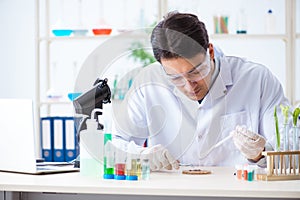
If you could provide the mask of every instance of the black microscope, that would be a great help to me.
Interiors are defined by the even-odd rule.
[[[76,135],[78,143],[79,145],[80,139],[80,132],[85,129],[86,129],[86,120],[90,118],[95,118],[98,122],[98,116],[104,114],[102,113],[97,112],[96,111],[95,116],[90,116],[92,111],[96,108],[100,108],[101,109],[103,108],[103,104],[110,103],[111,103],[111,91],[107,83],[108,79],[106,78],[102,80],[98,78],[94,83],[92,88],[86,92],[82,94],[73,101],[73,107],[74,105],[76,115],[81,115],[83,116],[75,117],[75,125]],[[79,167],[80,165],[78,157],[75,161],[75,167]],[[103,129],[103,124],[98,123],[98,129],[101,130]],[[78,148],[79,150],[79,146],[78,144]]]

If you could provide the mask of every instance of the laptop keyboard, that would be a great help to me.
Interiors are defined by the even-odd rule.
[[[50,168],[46,166],[37,166],[37,170],[39,171],[44,170],[53,170],[53,168]]]

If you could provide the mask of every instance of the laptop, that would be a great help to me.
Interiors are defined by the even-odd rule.
[[[0,171],[23,173],[34,174],[46,174],[53,173],[72,172],[79,171],[79,168],[75,168],[71,163],[66,163],[62,164],[54,163],[49,164],[47,163],[36,162],[35,147],[34,115],[33,108],[33,101],[30,99],[0,99]]]

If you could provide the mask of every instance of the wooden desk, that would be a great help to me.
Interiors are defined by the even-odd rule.
[[[150,180],[146,181],[135,181],[101,180],[82,176],[78,173],[55,174],[49,175],[29,175],[10,173],[0,173],[0,200],[17,199],[112,199],[170,199],[216,199],[220,198],[225,199],[230,199],[235,198],[240,199],[247,198],[254,199],[277,198],[286,199],[291,198],[300,199],[300,180],[286,181],[273,181],[269,182],[263,181],[256,181],[250,182],[246,181],[236,180],[233,174],[235,170],[233,168],[215,167],[201,168],[214,171],[211,175],[182,175],[181,171],[161,172],[151,173]]]

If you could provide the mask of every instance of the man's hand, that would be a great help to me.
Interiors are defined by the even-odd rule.
[[[159,145],[161,144],[150,147],[149,147],[142,151],[141,155],[141,159],[149,159],[150,164],[150,168],[152,171],[156,171],[160,170],[164,168],[170,170],[174,168],[175,169],[179,169],[179,162],[170,154],[168,150],[161,145]]]
[[[237,126],[232,132],[233,136],[233,140],[235,145],[247,159],[250,159],[256,162],[257,161],[261,158],[261,153],[264,149],[266,141],[262,136],[258,134],[248,130],[244,127],[240,126]]]

